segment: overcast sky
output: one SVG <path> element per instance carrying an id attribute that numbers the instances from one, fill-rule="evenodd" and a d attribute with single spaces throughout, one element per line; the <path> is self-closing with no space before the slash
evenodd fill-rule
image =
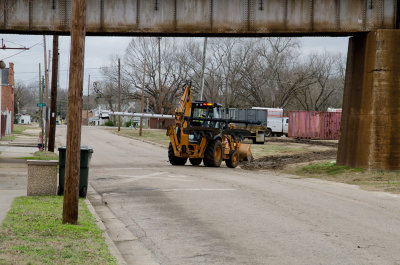
<path id="1" fill-rule="evenodd" d="M 33 35 L 12 35 L 4 34 L 0 37 L 4 40 L 5 47 L 31 47 L 28 51 L 16 50 L 0 50 L 0 60 L 4 60 L 8 67 L 9 62 L 14 62 L 15 80 L 26 83 L 37 82 L 38 76 L 39 63 L 42 64 L 42 72 L 44 59 L 43 54 L 43 36 Z M 87 80 L 89 73 L 91 76 L 91 83 L 102 78 L 99 68 L 103 66 L 108 65 L 111 57 L 116 55 L 122 58 L 132 37 L 86 37 L 84 87 L 87 88 Z M 348 38 L 314 37 L 300 38 L 302 45 L 302 53 L 307 54 L 313 52 L 322 52 L 326 51 L 336 53 L 342 53 L 345 57 L 347 53 Z M 68 86 L 69 55 L 70 45 L 70 37 L 60 36 L 59 42 L 60 56 L 60 75 L 59 86 L 64 88 Z M 47 50 L 52 49 L 52 37 L 47 35 Z"/>

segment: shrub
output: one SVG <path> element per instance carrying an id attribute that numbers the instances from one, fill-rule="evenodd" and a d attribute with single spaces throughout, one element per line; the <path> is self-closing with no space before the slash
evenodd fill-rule
<path id="1" fill-rule="evenodd" d="M 114 126 L 114 125 L 113 121 L 109 120 L 107 121 L 106 121 L 104 125 L 106 126 L 110 126 L 110 127 Z"/>

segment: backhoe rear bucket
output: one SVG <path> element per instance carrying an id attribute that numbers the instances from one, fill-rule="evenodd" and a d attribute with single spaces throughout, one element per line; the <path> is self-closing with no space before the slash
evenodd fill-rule
<path id="1" fill-rule="evenodd" d="M 253 157 L 250 148 L 250 144 L 248 144 L 238 143 L 238 147 L 237 151 L 239 154 L 239 161 L 250 161 L 250 163 L 253 159 Z"/>

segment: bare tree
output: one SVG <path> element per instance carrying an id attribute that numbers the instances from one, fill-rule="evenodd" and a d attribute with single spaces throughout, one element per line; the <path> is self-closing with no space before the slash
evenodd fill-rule
<path id="1" fill-rule="evenodd" d="M 297 39 L 291 38 L 267 38 L 262 41 L 258 51 L 259 56 L 262 58 L 265 68 L 267 79 L 266 93 L 262 95 L 266 97 L 270 96 L 271 102 L 269 106 L 285 108 L 293 99 L 298 91 L 305 87 L 309 86 L 312 82 L 312 73 L 303 68 L 299 56 L 300 55 L 299 50 L 300 45 Z"/>
<path id="2" fill-rule="evenodd" d="M 35 103 L 39 103 L 39 99 L 38 84 L 37 82 L 34 82 L 26 84 L 20 81 L 17 81 L 15 85 L 14 92 L 14 99 L 15 103 L 14 106 L 15 110 L 14 110 L 16 114 L 21 113 L 25 113 L 29 114 L 34 115 L 37 107 Z"/>
<path id="3" fill-rule="evenodd" d="M 344 72 L 343 59 L 327 54 L 321 56 L 313 55 L 305 58 L 301 57 L 299 40 L 295 38 L 263 38 L 251 39 L 229 38 L 217 38 L 209 40 L 205 70 L 204 100 L 221 103 L 226 107 L 247 107 L 256 106 L 309 109 L 324 109 L 326 105 L 339 106 L 341 102 Z M 192 81 L 193 99 L 199 98 L 199 92 L 201 84 L 202 49 L 201 41 L 195 38 L 181 39 L 163 38 L 161 42 L 161 86 L 162 92 L 160 96 L 158 81 L 158 42 L 156 38 L 142 37 L 133 38 L 126 50 L 122 68 L 122 98 L 126 101 L 139 99 L 141 94 L 143 67 L 145 60 L 147 66 L 145 86 L 145 97 L 149 98 L 150 108 L 154 110 L 159 110 L 159 97 L 161 96 L 164 113 L 172 113 L 181 95 L 181 87 L 187 79 Z M 101 91 L 98 96 L 107 102 L 111 111 L 116 101 L 117 76 L 116 71 L 116 58 L 113 58 L 108 66 L 103 67 L 102 71 L 105 78 L 99 87 Z"/>
<path id="4" fill-rule="evenodd" d="M 341 99 L 343 94 L 344 78 L 343 72 L 344 70 L 344 62 L 340 55 L 332 55 L 325 52 L 324 54 L 311 54 L 308 58 L 308 63 L 304 65 L 304 68 L 312 74 L 313 82 L 299 91 L 295 96 L 298 102 L 304 110 L 326 111 L 329 106 L 336 107 L 341 106 Z"/>
<path id="5" fill-rule="evenodd" d="M 210 42 L 210 59 L 207 63 L 206 68 L 206 72 L 205 99 L 222 103 L 227 107 L 236 107 L 243 101 L 240 93 L 241 85 L 243 79 L 242 70 L 245 64 L 245 59 L 251 52 L 251 46 L 246 44 L 250 43 L 246 40 L 234 38 L 225 38 L 221 39 L 212 39 Z"/>
<path id="6" fill-rule="evenodd" d="M 190 56 L 185 50 L 168 37 L 161 40 L 161 86 L 162 94 L 159 93 L 158 78 L 158 43 L 156 38 L 150 38 L 140 37 L 138 38 L 133 38 L 128 47 L 124 58 L 126 66 L 124 72 L 126 78 L 130 81 L 134 91 L 133 94 L 139 95 L 142 85 L 142 78 L 144 61 L 146 61 L 146 73 L 145 94 L 150 100 L 150 108 L 154 110 L 159 110 L 159 97 L 161 96 L 164 113 L 173 113 L 178 96 L 181 92 L 181 87 L 185 81 L 190 78 L 190 74 L 192 70 L 192 64 L 188 63 Z"/>
<path id="7" fill-rule="evenodd" d="M 26 97 L 27 93 L 27 87 L 24 83 L 17 81 L 15 85 L 14 92 L 14 112 L 16 115 L 19 114 L 21 109 L 24 108 L 27 103 Z"/>
<path id="8" fill-rule="evenodd" d="M 104 77 L 103 81 L 96 81 L 96 88 L 93 88 L 94 93 L 96 96 L 98 104 L 99 103 L 107 104 L 110 110 L 114 111 L 118 110 L 116 106 L 118 101 L 118 58 L 115 56 L 113 56 L 110 61 L 109 65 L 101 67 L 101 71 Z M 121 108 L 126 109 L 130 102 L 138 98 L 136 91 L 127 78 L 127 76 L 122 74 L 120 82 L 121 82 Z M 126 72 L 126 66 L 122 65 L 121 68 L 121 72 Z"/>

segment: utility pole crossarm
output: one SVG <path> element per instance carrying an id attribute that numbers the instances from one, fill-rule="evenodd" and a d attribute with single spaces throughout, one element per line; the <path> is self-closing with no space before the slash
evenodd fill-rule
<path id="1" fill-rule="evenodd" d="M 8 50 L 6 49 L 11 50 L 9 49 L 18 50 L 29 50 L 29 48 L 23 47 L 6 47 L 6 45 L 4 43 L 4 39 L 2 39 L 2 43 L 0 49 L 4 50 Z"/>

